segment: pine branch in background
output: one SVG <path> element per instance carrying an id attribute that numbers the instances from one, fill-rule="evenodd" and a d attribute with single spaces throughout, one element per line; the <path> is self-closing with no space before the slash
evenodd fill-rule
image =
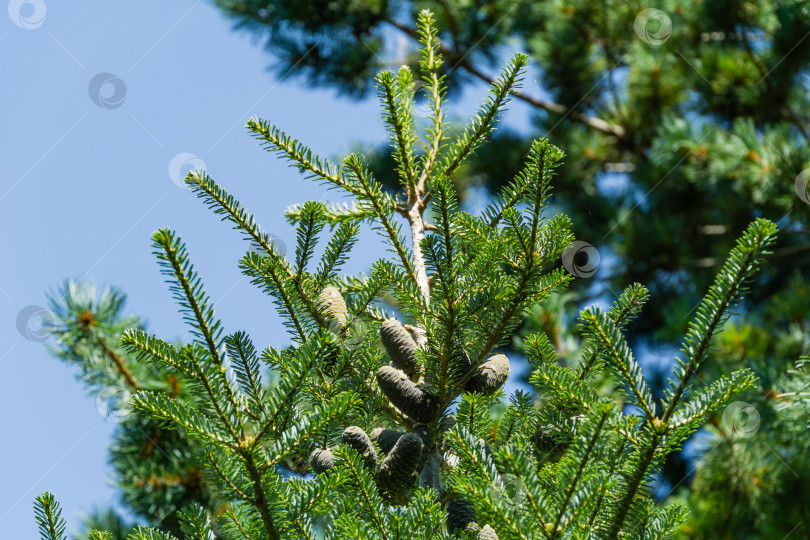
<path id="1" fill-rule="evenodd" d="M 82 519 L 82 529 L 80 533 L 74 536 L 74 540 L 124 540 L 132 533 L 135 528 L 134 524 L 127 522 L 114 510 L 109 508 L 96 509 Z"/>
<path id="2" fill-rule="evenodd" d="M 524 168 L 481 217 L 460 210 L 453 175 L 492 132 L 509 96 L 517 90 L 527 58 L 516 54 L 460 137 L 446 148 L 431 142 L 442 137 L 444 84 L 433 16 L 423 11 L 418 20 L 424 47 L 423 62 L 434 98 L 424 157 L 416 154 L 413 75 L 406 68 L 377 77 L 384 114 L 396 154 L 401 194 L 388 196 L 353 156 L 332 166 L 276 126 L 253 118 L 247 126 L 268 150 L 281 154 L 307 177 L 325 182 L 353 197 L 369 213 L 336 215 L 317 202 L 298 206 L 290 213 L 297 228 L 297 246 L 291 261 L 272 247 L 268 236 L 240 204 L 202 172 L 191 173 L 185 180 L 210 207 L 261 247 L 239 260 L 240 267 L 275 303 L 287 324 L 291 343 L 283 348 L 268 346 L 260 352 L 245 332 L 226 334 L 181 238 L 171 229 L 161 229 L 151 237 L 159 265 L 193 339 L 175 346 L 136 327 L 122 333 L 122 351 L 161 381 L 172 379 L 183 392 L 182 399 L 159 385 L 138 382 L 133 403 L 139 415 L 176 430 L 195 445 L 194 457 L 216 494 L 218 505 L 188 504 L 174 516 L 183 539 L 379 538 L 384 539 L 621 537 L 664 537 L 683 521 L 680 507 L 658 507 L 645 488 L 666 458 L 710 416 L 755 383 L 749 371 L 732 373 L 701 393 L 692 393 L 695 373 L 704 366 L 714 336 L 740 298 L 774 238 L 776 226 L 767 220 L 755 220 L 741 237 L 699 308 L 685 340 L 682 363 L 660 412 L 622 331 L 628 320 L 637 315 L 648 294 L 639 284 L 629 287 L 606 314 L 594 308 L 583 311 L 586 345 L 575 367 L 562 366 L 547 335 L 526 338 L 536 395 L 517 392 L 503 405 L 503 387 L 513 367 L 499 348 L 511 341 L 527 309 L 564 290 L 573 277 L 559 268 L 559 257 L 573 239 L 568 218 L 547 215 L 551 179 L 564 154 L 544 139 L 533 143 Z M 391 256 L 369 261 L 371 276 L 338 276 L 336 271 L 349 254 L 361 222 L 371 219 L 393 250 Z M 168 532 L 142 527 L 131 533 L 132 540 L 174 538 Z M 40 523 L 50 523 L 54 502 L 44 495 Z M 378 309 L 384 297 L 395 304 L 396 319 Z M 332 234 L 319 261 L 315 249 L 329 227 Z M 616 391 L 605 393 L 604 379 L 614 382 Z"/>
<path id="3" fill-rule="evenodd" d="M 741 370 L 758 379 L 756 387 L 740 394 L 721 411 L 709 413 L 708 440 L 698 457 L 701 461 L 689 490 L 681 489 L 673 496 L 688 508 L 691 516 L 681 536 L 702 539 L 714 538 L 720 535 L 736 535 L 738 531 L 768 531 L 768 535 L 780 537 L 787 535 L 808 536 L 810 525 L 803 506 L 796 502 L 808 499 L 808 487 L 804 479 L 810 475 L 810 459 L 805 451 L 810 441 L 808 422 L 810 380 L 805 359 L 810 351 L 810 338 L 805 330 L 810 323 L 805 313 L 810 289 L 797 271 L 787 279 L 787 291 L 768 300 L 762 311 L 742 319 L 735 316 L 718 335 L 712 353 L 713 359 L 703 367 L 703 379 L 720 381 L 696 385 L 695 393 L 713 392 L 714 385 L 729 385 L 738 382 L 721 374 L 731 369 Z M 672 418 L 690 421 L 693 411 L 699 414 L 702 401 L 692 398 Z M 784 371 L 784 363 L 795 363 L 795 367 Z"/>
<path id="4" fill-rule="evenodd" d="M 54 317 L 52 329 L 57 343 L 49 349 L 59 359 L 78 368 L 78 375 L 96 401 L 99 413 L 108 420 L 118 422 L 110 449 L 110 461 L 114 470 L 114 482 L 119 489 L 124 506 L 140 519 L 175 534 L 180 533 L 176 512 L 193 501 L 212 509 L 216 504 L 207 482 L 203 478 L 198 462 L 201 455 L 199 446 L 180 431 L 168 429 L 160 422 L 132 409 L 132 395 L 145 388 L 170 401 L 184 403 L 192 397 L 176 374 L 158 370 L 146 363 L 138 361 L 138 352 L 120 343 L 122 335 L 127 332 L 143 337 L 145 346 L 162 354 L 173 354 L 174 346 L 147 336 L 140 318 L 124 313 L 126 296 L 116 288 L 97 289 L 92 283 L 84 281 L 66 281 L 49 295 L 49 308 Z M 86 536 L 92 529 L 108 530 L 116 540 L 125 538 L 133 528 L 111 509 L 97 509 L 85 519 L 82 535 Z"/>

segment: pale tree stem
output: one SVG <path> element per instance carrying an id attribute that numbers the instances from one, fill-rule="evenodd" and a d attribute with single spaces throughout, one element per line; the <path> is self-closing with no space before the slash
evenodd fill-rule
<path id="1" fill-rule="evenodd" d="M 421 246 L 421 241 L 425 235 L 425 224 L 423 219 L 424 203 L 421 199 L 423 188 L 416 185 L 416 197 L 409 202 L 407 217 L 411 231 L 414 273 L 417 285 L 428 304 L 430 299 L 430 287 L 424 257 Z M 425 465 L 420 475 L 419 482 L 420 486 L 434 489 L 438 492 L 440 488 L 439 476 L 442 457 L 435 447 L 431 452 Z M 425 329 L 418 325 L 414 325 L 414 333 L 415 341 L 418 347 L 424 349 L 427 344 Z M 437 425 L 430 425 L 431 430 L 435 433 Z M 434 446 L 436 438 L 434 435 Z"/>
<path id="2" fill-rule="evenodd" d="M 429 304 L 430 294 L 430 289 L 423 252 L 422 253 L 421 242 L 425 235 L 425 224 L 422 215 L 424 208 L 420 199 L 421 194 L 418 186 L 415 199 L 411 201 L 407 210 L 407 217 L 411 231 L 413 259 L 413 266 L 416 283 L 425 299 Z M 426 339 L 425 330 L 419 326 L 414 326 L 415 340 L 418 346 L 423 349 L 426 344 Z"/>
<path id="3" fill-rule="evenodd" d="M 441 496 L 441 487 L 439 482 L 442 457 L 438 450 L 435 447 L 431 452 L 419 477 L 419 483 L 420 487 L 434 489 Z"/>

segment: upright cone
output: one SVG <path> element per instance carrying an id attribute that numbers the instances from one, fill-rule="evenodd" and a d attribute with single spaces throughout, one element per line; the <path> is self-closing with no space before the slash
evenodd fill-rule
<path id="1" fill-rule="evenodd" d="M 419 460 L 422 449 L 422 443 L 420 437 L 414 433 L 405 433 L 396 443 L 380 466 L 377 476 L 378 485 L 382 488 L 391 492 L 399 492 L 409 484 L 413 482 L 413 475 Z"/>
<path id="2" fill-rule="evenodd" d="M 449 414 L 441 418 L 438 427 L 438 431 L 437 446 L 440 452 L 444 453 L 447 449 L 444 443 L 444 434 L 455 426 L 457 422 L 456 416 L 453 414 Z"/>
<path id="3" fill-rule="evenodd" d="M 462 375 L 466 374 L 473 366 L 473 360 L 464 348 L 460 340 L 456 339 L 454 342 L 454 349 L 453 354 L 459 359 L 458 372 Z"/>
<path id="4" fill-rule="evenodd" d="M 499 354 L 492 357 L 481 365 L 473 376 L 467 382 L 465 389 L 470 392 L 481 393 L 487 395 L 491 395 L 501 388 L 508 378 L 510 371 L 509 359 L 504 354 Z"/>
<path id="5" fill-rule="evenodd" d="M 372 470 L 376 467 L 377 457 L 376 452 L 368 435 L 360 428 L 356 426 L 349 426 L 344 431 L 342 435 L 342 441 L 360 454 L 364 461 L 366 468 Z"/>
<path id="6" fill-rule="evenodd" d="M 398 320 L 394 319 L 388 319 L 381 324 L 379 331 L 382 343 L 391 360 L 392 366 L 405 372 L 409 377 L 413 377 L 418 370 L 418 366 L 415 355 L 417 348 L 416 344 L 408 332 Z"/>
<path id="7" fill-rule="evenodd" d="M 334 468 L 335 464 L 334 456 L 330 450 L 317 448 L 317 449 L 313 450 L 309 457 L 309 462 L 311 467 L 316 474 L 321 474 L 330 471 Z"/>
<path id="8" fill-rule="evenodd" d="M 322 290 L 318 297 L 316 306 L 320 314 L 332 330 L 339 330 L 345 325 L 348 319 L 348 311 L 344 300 L 339 290 L 331 285 Z"/>
<path id="9" fill-rule="evenodd" d="M 479 528 L 476 522 L 476 515 L 474 507 L 470 501 L 458 497 L 449 501 L 446 506 L 447 515 L 447 527 L 450 534 L 462 531 L 477 531 Z"/>
<path id="10" fill-rule="evenodd" d="M 551 452 L 557 445 L 556 437 L 554 435 L 554 430 L 553 426 L 548 425 L 544 425 L 537 428 L 533 436 L 533 442 L 538 451 L 543 452 Z"/>
<path id="11" fill-rule="evenodd" d="M 391 403 L 410 418 L 418 422 L 428 423 L 435 418 L 438 405 L 435 396 L 410 380 L 408 376 L 401 370 L 388 366 L 383 366 L 378 371 L 376 377 L 381 390 L 387 396 Z"/>
<path id="12" fill-rule="evenodd" d="M 478 540 L 499 540 L 498 536 L 494 529 L 488 525 L 485 525 L 480 531 L 478 535 Z"/>
<path id="13" fill-rule="evenodd" d="M 389 429 L 378 427 L 373 430 L 370 437 L 377 443 L 385 454 L 389 453 L 399 439 L 405 432 L 397 430 Z"/>
<path id="14" fill-rule="evenodd" d="M 547 453 L 551 452 L 556 453 L 560 453 L 564 452 L 570 442 L 570 436 L 560 431 L 555 427 L 551 425 L 543 425 L 538 427 L 533 436 L 533 443 L 540 452 Z"/>

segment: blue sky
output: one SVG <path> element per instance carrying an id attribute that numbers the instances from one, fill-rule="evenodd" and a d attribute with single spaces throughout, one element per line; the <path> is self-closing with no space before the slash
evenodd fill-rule
<path id="1" fill-rule="evenodd" d="M 267 231 L 292 247 L 295 236 L 282 217 L 287 204 L 309 200 L 337 200 L 319 185 L 300 179 L 295 171 L 259 147 L 241 127 L 253 113 L 275 122 L 325 156 L 343 155 L 354 143 L 376 144 L 384 137 L 375 100 L 355 102 L 337 97 L 333 91 L 310 89 L 300 79 L 280 80 L 265 69 L 271 58 L 246 35 L 236 33 L 218 11 L 204 1 L 72 2 L 11 0 L 8 18 L 0 12 L 0 67 L 7 82 L 0 87 L 0 146 L 5 150 L 0 165 L 0 254 L 0 317 L 0 538 L 37 539 L 31 503 L 36 495 L 49 489 L 61 500 L 70 527 L 77 527 L 79 514 L 94 507 L 117 503 L 106 463 L 106 448 L 114 425 L 105 420 L 74 378 L 75 372 L 49 356 L 41 343 L 26 339 L 17 328 L 17 315 L 29 305 L 45 306 L 45 292 L 67 277 L 86 277 L 122 288 L 129 295 L 128 310 L 146 317 L 150 329 L 167 338 L 183 336 L 185 329 L 150 252 L 149 233 L 160 227 L 171 226 L 182 236 L 228 330 L 246 329 L 260 345 L 287 341 L 270 302 L 241 277 L 235 264 L 246 248 L 237 235 L 168 175 L 171 161 L 181 153 L 197 157 L 210 174 L 254 212 Z M 346 270 L 361 271 L 379 252 L 375 238 L 366 232 Z M 524 130 L 528 125 L 529 109 L 516 103 L 508 114 L 509 124 Z M 466 118 L 476 106 L 484 88 L 466 93 L 455 111 Z M 89 88 L 93 80 L 102 90 L 91 99 Z"/>

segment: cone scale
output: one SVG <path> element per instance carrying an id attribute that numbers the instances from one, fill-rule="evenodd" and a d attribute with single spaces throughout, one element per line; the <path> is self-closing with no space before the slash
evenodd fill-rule
<path id="1" fill-rule="evenodd" d="M 476 522 L 476 513 L 473 505 L 470 501 L 460 498 L 454 498 L 448 502 L 446 506 L 447 516 L 447 524 L 448 532 L 452 534 L 456 532 L 467 531 L 477 531 L 479 528 Z"/>
<path id="2" fill-rule="evenodd" d="M 314 449 L 309 457 L 309 462 L 312 469 L 316 474 L 322 474 L 331 471 L 335 465 L 335 458 L 331 451 L 327 449 Z"/>

